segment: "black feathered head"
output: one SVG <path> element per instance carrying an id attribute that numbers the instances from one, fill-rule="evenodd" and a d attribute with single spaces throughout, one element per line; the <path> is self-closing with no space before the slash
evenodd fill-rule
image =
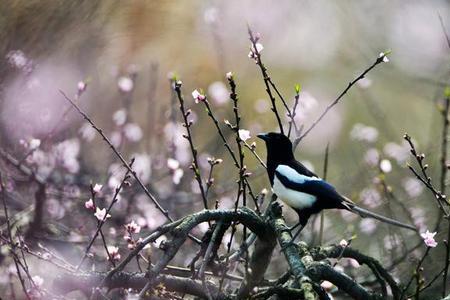
<path id="1" fill-rule="evenodd" d="M 268 133 L 257 134 L 257 137 L 265 141 L 267 150 L 267 162 L 273 162 L 277 164 L 282 163 L 289 160 L 294 158 L 292 148 L 292 143 L 286 135 L 279 133 L 272 132 Z"/>

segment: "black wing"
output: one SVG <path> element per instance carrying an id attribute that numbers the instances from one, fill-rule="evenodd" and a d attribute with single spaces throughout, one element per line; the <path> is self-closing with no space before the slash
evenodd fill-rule
<path id="1" fill-rule="evenodd" d="M 290 189 L 300 192 L 316 196 L 320 204 L 324 208 L 349 208 L 343 202 L 342 204 L 343 198 L 331 184 L 319 178 L 313 173 L 305 168 L 304 166 L 300 164 L 296 167 L 301 166 L 307 171 L 309 175 L 305 174 L 305 172 L 299 172 L 298 170 L 286 165 L 279 165 L 275 171 L 275 174 L 284 186 Z"/>

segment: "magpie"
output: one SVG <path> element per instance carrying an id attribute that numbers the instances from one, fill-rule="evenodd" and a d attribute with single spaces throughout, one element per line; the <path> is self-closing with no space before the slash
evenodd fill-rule
<path id="1" fill-rule="evenodd" d="M 362 217 L 370 217 L 397 226 L 417 231 L 415 227 L 388 218 L 369 211 L 358 206 L 348 198 L 338 193 L 333 186 L 309 170 L 301 163 L 296 160 L 293 153 L 292 143 L 288 137 L 280 133 L 271 132 L 269 133 L 256 135 L 261 139 L 265 141 L 267 152 L 267 171 L 273 192 L 286 204 L 296 211 L 300 220 L 291 230 L 301 225 L 300 229 L 291 240 L 292 243 L 305 226 L 312 214 L 316 214 L 325 209 L 344 209 L 358 214 Z"/>

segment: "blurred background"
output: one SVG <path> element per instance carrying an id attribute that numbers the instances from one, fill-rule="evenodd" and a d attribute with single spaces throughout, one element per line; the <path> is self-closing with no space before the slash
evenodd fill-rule
<path id="1" fill-rule="evenodd" d="M 450 30 L 450 5 L 448 1 L 357 1 L 353 2 L 305 1 L 64 1 L 18 1 L 0 1 L 0 146 L 52 184 L 52 192 L 48 192 L 45 214 L 47 222 L 79 229 L 69 234 L 71 239 L 78 240 L 95 228 L 95 222 L 89 225 L 82 224 L 88 216 L 83 203 L 89 198 L 89 182 L 104 184 L 104 195 L 107 199 L 124 172 L 108 147 L 86 122 L 70 108 L 60 91 L 75 99 L 127 158 L 136 157 L 135 167 L 145 184 L 149 184 L 175 218 L 203 208 L 190 169 L 191 153 L 182 135 L 185 129 L 168 79 L 174 76 L 182 80 L 187 108 L 192 108 L 193 136 L 198 149 L 204 178 L 209 170 L 208 157 L 222 158 L 226 162 L 215 168 L 211 204 L 218 200 L 221 207 L 232 207 L 235 198 L 237 173 L 202 105 L 194 103 L 190 92 L 202 89 L 208 96 L 218 121 L 233 118 L 225 73 L 232 71 L 236 79 L 243 128 L 250 131 L 249 144 L 255 141 L 259 155 L 265 157 L 264 145 L 254 137 L 259 133 L 278 130 L 258 66 L 247 56 L 250 48 L 246 24 L 261 35 L 262 57 L 270 75 L 291 107 L 294 103 L 295 83 L 302 86 L 296 122 L 308 127 L 331 101 L 356 77 L 376 60 L 380 52 L 391 50 L 389 61 L 378 66 L 354 87 L 297 148 L 296 156 L 322 177 L 325 149 L 329 143 L 329 158 L 327 178 L 337 189 L 365 207 L 416 225 L 422 231 L 435 229 L 438 209 L 432 195 L 415 179 L 405 165 L 410 159 L 409 148 L 402 139 L 407 131 L 417 143 L 419 151 L 427 154 L 430 175 L 439 182 L 443 96 L 449 77 L 450 50 L 440 21 Z M 404 231 L 336 211 L 327 211 L 325 215 L 325 232 L 322 243 L 333 243 L 358 235 L 351 245 L 391 266 L 397 279 L 410 278 L 411 262 L 422 254 L 426 246 L 416 247 L 421 239 Z M 134 191 L 124 192 L 112 219 L 111 228 L 139 218 L 142 226 L 150 228 L 165 221 L 136 187 Z M 252 175 L 250 179 L 256 192 L 269 187 L 264 170 L 250 152 L 246 152 L 246 163 Z M 9 164 L 3 162 L 2 167 L 8 171 L 9 190 L 34 192 Z M 24 225 L 31 219 L 33 201 L 17 194 L 13 200 Z M 304 240 L 318 244 L 318 218 L 304 235 Z M 275 257 L 281 262 L 271 270 L 273 276 L 283 273 L 283 257 Z M 233 133 L 221 122 L 231 144 L 234 140 Z M 446 236 L 446 232 L 438 230 L 436 241 L 441 242 Z M 295 222 L 296 215 L 285 209 L 289 222 Z M 65 219 L 69 211 L 83 218 Z M 403 259 L 401 264 L 392 264 L 399 258 Z"/>

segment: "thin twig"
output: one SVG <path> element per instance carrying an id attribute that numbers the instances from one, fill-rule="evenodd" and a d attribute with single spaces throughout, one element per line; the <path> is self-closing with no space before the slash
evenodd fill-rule
<path id="1" fill-rule="evenodd" d="M 429 247 L 428 246 L 424 254 L 420 260 L 419 261 L 414 272 L 413 273 L 410 279 L 402 291 L 400 298 L 402 300 L 405 293 L 408 289 L 412 283 L 415 278 L 418 280 L 420 280 L 417 278 L 420 278 L 420 272 L 421 267 L 431 248 Z M 417 284 L 416 294 L 418 297 L 418 293 L 420 290 L 420 286 L 421 285 Z"/>
<path id="2" fill-rule="evenodd" d="M 428 176 L 427 171 L 428 165 L 424 164 L 425 154 L 418 154 L 418 153 L 410 136 L 405 133 L 404 138 L 408 143 L 410 147 L 411 154 L 415 157 L 418 164 L 421 170 L 422 176 L 409 164 L 407 166 L 413 173 L 416 177 L 418 179 L 431 191 L 435 197 L 440 208 L 446 218 L 448 218 L 449 214 L 443 205 L 444 204 L 448 205 L 447 199 L 446 195 L 436 189 L 432 183 L 432 180 L 430 176 Z"/>
<path id="3" fill-rule="evenodd" d="M 250 40 L 252 45 L 251 50 L 254 56 L 256 64 L 258 65 L 261 71 L 265 85 L 267 93 L 270 99 L 272 106 L 272 110 L 276 117 L 279 127 L 281 133 L 284 134 L 284 131 L 281 119 L 276 106 L 275 98 L 272 93 L 270 86 L 270 78 L 264 65 L 261 60 L 261 55 L 257 48 L 257 44 L 258 38 L 255 37 L 249 25 L 248 28 L 248 32 Z M 286 104 L 287 109 L 289 109 Z"/>
<path id="4" fill-rule="evenodd" d="M 328 105 L 322 113 L 310 126 L 301 136 L 296 138 L 294 142 L 294 150 L 300 141 L 308 135 L 311 131 L 324 117 L 336 104 L 338 104 L 341 99 L 358 81 L 362 79 L 374 68 L 379 64 L 383 62 L 386 58 L 386 54 L 381 52 L 381 55 L 376 59 L 374 63 L 362 72 L 361 74 L 348 84 L 348 85 L 339 95 L 335 100 Z"/>
<path id="5" fill-rule="evenodd" d="M 21 274 L 20 268 L 19 267 L 20 261 L 16 254 L 15 249 L 16 249 L 16 245 L 13 239 L 12 234 L 11 226 L 6 202 L 6 188 L 3 182 L 2 174 L 0 172 L 0 195 L 2 199 L 3 207 L 5 215 L 7 227 L 7 231 L 9 239 L 9 243 L 11 248 L 11 253 L 13 254 L 13 258 L 18 277 L 21 284 L 22 289 L 25 295 L 29 300 L 31 299 L 27 291 L 24 280 Z"/>
<path id="6" fill-rule="evenodd" d="M 133 176 L 146 195 L 151 199 L 157 209 L 171 222 L 173 222 L 173 220 L 170 216 L 167 210 L 165 210 L 153 195 L 149 191 L 137 175 L 123 157 L 113 145 L 103 132 L 82 109 L 67 96 L 64 92 L 60 90 L 60 92 L 66 100 L 70 102 L 70 103 L 78 112 L 78 113 L 82 115 L 85 120 L 89 122 L 94 129 L 100 134 L 103 139 L 109 146 L 122 163 L 127 170 L 130 171 Z M 195 243 L 200 244 L 201 242 L 199 239 L 191 235 L 189 236 Z"/>
<path id="7" fill-rule="evenodd" d="M 190 110 L 186 110 L 184 104 L 184 98 L 181 92 L 181 87 L 182 83 L 178 80 L 179 81 L 174 81 L 174 88 L 178 98 L 180 106 L 180 110 L 183 118 L 184 124 L 183 124 L 186 129 L 187 134 L 182 136 L 187 139 L 189 143 L 192 155 L 192 161 L 191 168 L 194 173 L 194 177 L 198 184 L 203 203 L 205 209 L 208 209 L 208 205 L 207 198 L 203 184 L 203 182 L 197 156 L 198 152 L 194 144 L 190 127 L 192 126 L 193 122 L 188 120 L 188 117 L 191 112 Z"/>
<path id="8" fill-rule="evenodd" d="M 120 192 L 125 185 L 125 183 L 129 177 L 130 170 L 127 170 L 119 186 L 115 188 L 115 193 L 111 202 L 109 206 L 106 210 L 106 212 L 102 220 L 98 220 L 98 223 L 96 231 L 94 234 L 85 250 L 83 257 L 81 261 L 78 265 L 76 269 L 77 271 L 81 267 L 89 252 L 89 251 L 97 237 L 100 232 L 102 234 L 102 238 L 104 241 L 104 237 L 102 232 L 101 231 L 103 224 L 105 224 L 108 215 L 114 205 L 114 204 L 118 202 L 118 196 Z M 112 257 L 110 255 L 105 243 L 105 248 L 109 258 L 112 264 L 114 264 Z M 134 158 L 133 158 L 130 163 L 130 167 L 132 167 L 134 162 Z M 94 193 L 93 191 L 92 196 L 93 201 L 94 201 L 95 195 L 95 191 Z"/>

